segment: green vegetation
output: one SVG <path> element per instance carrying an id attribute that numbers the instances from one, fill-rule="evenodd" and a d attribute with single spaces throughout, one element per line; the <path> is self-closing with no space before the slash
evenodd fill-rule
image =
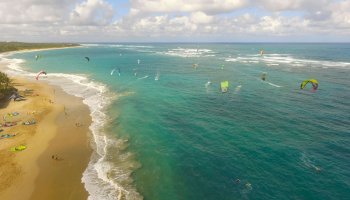
<path id="1" fill-rule="evenodd" d="M 11 79 L 4 73 L 2 72 L 0 72 L 0 100 L 2 100 L 6 97 L 7 97 L 13 93 L 13 92 L 17 90 L 13 87 Z"/>
<path id="2" fill-rule="evenodd" d="M 0 42 L 0 53 L 5 52 L 11 51 L 26 50 L 36 49 L 53 48 L 70 47 L 79 46 L 79 44 L 69 43 L 31 43 L 13 42 Z"/>

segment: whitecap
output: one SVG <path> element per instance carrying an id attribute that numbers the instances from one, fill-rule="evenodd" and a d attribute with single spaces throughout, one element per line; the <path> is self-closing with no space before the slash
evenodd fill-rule
<path id="1" fill-rule="evenodd" d="M 201 49 L 187 48 L 183 48 L 179 47 L 174 49 L 169 49 L 165 52 L 158 52 L 159 54 L 163 54 L 172 56 L 185 57 L 213 57 L 215 56 L 213 51 L 209 49 Z"/>
<path id="2" fill-rule="evenodd" d="M 292 56 L 289 54 L 264 54 L 264 56 L 261 56 L 257 54 L 248 54 L 248 55 L 236 57 L 236 58 L 231 57 L 231 56 L 225 59 L 225 61 L 230 62 L 252 63 L 264 62 L 268 66 L 277 66 L 279 65 L 297 67 L 319 67 L 323 68 L 327 67 L 340 68 L 350 68 L 350 62 L 333 61 L 321 60 L 304 59 L 300 58 L 296 58 Z"/>

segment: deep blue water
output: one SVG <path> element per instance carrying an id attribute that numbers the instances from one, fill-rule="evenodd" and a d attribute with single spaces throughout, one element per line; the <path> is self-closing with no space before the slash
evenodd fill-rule
<path id="1" fill-rule="evenodd" d="M 215 200 L 238 199 L 349 199 L 350 193 L 350 44 L 130 44 L 112 45 L 102 44 L 98 46 L 17 54 L 12 57 L 25 59 L 29 71 L 35 72 L 43 69 L 50 73 L 82 74 L 91 80 L 105 84 L 110 92 L 119 96 L 106 108 L 110 121 L 105 130 L 106 134 L 126 140 L 127 148 L 108 152 L 112 157 L 127 152 L 133 155 L 122 161 L 123 165 L 137 162 L 138 166 L 129 167 L 134 171 L 127 180 L 119 181 L 119 185 L 132 185 L 146 199 L 154 200 L 201 199 Z M 314 93 L 309 85 L 304 91 L 299 89 L 301 81 L 312 78 L 317 79 L 319 83 L 319 89 Z M 228 79 L 230 86 L 228 93 L 221 93 L 219 83 Z M 263 81 L 259 78 L 263 72 L 267 72 L 267 81 Z M 120 68 L 120 77 L 117 70 L 110 76 L 111 70 Z M 37 54 L 43 56 L 37 61 L 33 58 Z M 204 84 L 209 81 L 213 82 L 207 89 Z M 158 81 L 154 80 L 157 71 L 160 75 Z M 260 57 L 259 50 L 264 49 L 265 54 Z M 196 70 L 191 66 L 195 63 L 199 64 Z M 116 166 L 121 164 L 119 160 L 114 160 Z M 240 179 L 240 184 L 236 183 L 235 179 Z M 90 57 L 90 62 L 83 58 Z"/>

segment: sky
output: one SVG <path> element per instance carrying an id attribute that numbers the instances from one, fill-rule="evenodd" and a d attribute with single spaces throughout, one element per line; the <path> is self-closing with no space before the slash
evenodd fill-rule
<path id="1" fill-rule="evenodd" d="M 350 0 L 0 0 L 0 41 L 47 42 L 350 42 Z"/>

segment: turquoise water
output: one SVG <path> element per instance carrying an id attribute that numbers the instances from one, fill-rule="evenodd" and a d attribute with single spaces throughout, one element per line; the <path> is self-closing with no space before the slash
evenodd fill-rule
<path id="1" fill-rule="evenodd" d="M 44 68 L 48 73 L 48 77 L 41 80 L 50 79 L 50 73 L 62 73 L 86 76 L 92 81 L 104 84 L 113 98 L 105 110 L 107 114 L 107 122 L 103 132 L 116 142 L 109 146 L 105 160 L 112 164 L 113 168 L 104 170 L 118 186 L 128 191 L 134 188 L 145 199 L 157 200 L 166 199 L 209 199 L 347 199 L 350 195 L 350 72 L 350 44 L 121 44 L 117 45 L 99 44 L 78 48 L 17 54 L 11 57 L 24 59 L 28 71 L 36 72 Z M 319 81 L 319 89 L 314 93 L 310 87 L 299 91 L 300 82 L 313 77 Z M 230 84 L 229 93 L 220 93 L 219 82 L 227 79 Z M 261 81 L 260 77 L 263 72 L 267 72 L 267 81 Z M 43 56 L 37 61 L 33 58 L 37 53 Z M 265 50 L 265 56 L 259 56 L 260 48 Z M 206 88 L 204 84 L 209 81 L 213 83 Z M 199 64 L 196 70 L 191 65 L 195 63 Z M 157 82 L 155 78 L 157 71 L 160 75 Z M 90 57 L 90 62 L 84 59 L 85 55 Z M 235 179 L 240 179 L 240 183 L 236 183 Z M 125 195 L 131 199 L 137 197 Z M 103 197 L 112 199 L 117 197 Z M 116 69 L 113 75 L 109 74 Z"/>

